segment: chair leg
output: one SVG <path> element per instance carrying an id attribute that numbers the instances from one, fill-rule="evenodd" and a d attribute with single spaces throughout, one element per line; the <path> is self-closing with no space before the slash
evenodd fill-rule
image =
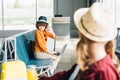
<path id="1" fill-rule="evenodd" d="M 54 69 L 50 70 L 49 71 L 48 69 L 47 74 L 49 77 L 53 75 Z"/>

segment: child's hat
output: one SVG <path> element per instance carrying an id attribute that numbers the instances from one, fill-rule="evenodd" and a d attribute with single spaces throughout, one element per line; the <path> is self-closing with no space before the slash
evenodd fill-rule
<path id="1" fill-rule="evenodd" d="M 42 22 L 48 24 L 47 19 L 45 16 L 40 16 L 38 19 L 37 23 Z"/>
<path id="2" fill-rule="evenodd" d="M 79 31 L 86 37 L 91 40 L 99 42 L 102 42 L 111 40 L 115 38 L 117 34 L 117 26 L 116 28 L 114 21 L 115 23 L 113 16 L 110 11 L 110 10 L 105 7 L 106 6 L 101 3 L 96 2 L 89 8 L 81 8 L 77 10 L 74 14 L 74 21 Z"/>

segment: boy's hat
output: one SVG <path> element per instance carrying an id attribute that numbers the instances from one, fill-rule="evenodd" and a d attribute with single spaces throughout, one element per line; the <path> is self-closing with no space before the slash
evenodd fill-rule
<path id="1" fill-rule="evenodd" d="M 77 10 L 74 14 L 74 21 L 79 31 L 86 37 L 91 40 L 99 42 L 102 42 L 111 40 L 115 38 L 117 34 L 117 27 L 115 25 L 113 16 L 109 10 L 109 9 L 106 8 L 105 5 L 104 5 L 101 3 L 96 2 L 89 8 L 81 8 Z"/>
<path id="2" fill-rule="evenodd" d="M 42 22 L 48 24 L 47 19 L 45 16 L 40 16 L 38 19 L 37 23 Z"/>

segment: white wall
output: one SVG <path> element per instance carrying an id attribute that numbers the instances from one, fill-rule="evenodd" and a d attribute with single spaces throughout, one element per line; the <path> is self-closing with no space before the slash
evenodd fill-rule
<path id="1" fill-rule="evenodd" d="M 71 36 L 74 37 L 79 36 L 77 34 L 77 30 L 74 23 L 73 19 L 73 15 L 76 9 L 77 11 L 78 8 L 87 7 L 87 0 L 54 0 L 54 14 L 62 14 L 63 17 L 68 17 L 69 15 L 71 19 L 70 30 Z"/>

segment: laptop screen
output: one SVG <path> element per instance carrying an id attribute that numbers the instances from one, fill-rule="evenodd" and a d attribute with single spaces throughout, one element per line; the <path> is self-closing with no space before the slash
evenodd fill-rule
<path id="1" fill-rule="evenodd" d="M 118 31 L 116 39 L 116 50 L 114 50 L 118 53 L 120 53 L 120 28 L 118 28 Z"/>

